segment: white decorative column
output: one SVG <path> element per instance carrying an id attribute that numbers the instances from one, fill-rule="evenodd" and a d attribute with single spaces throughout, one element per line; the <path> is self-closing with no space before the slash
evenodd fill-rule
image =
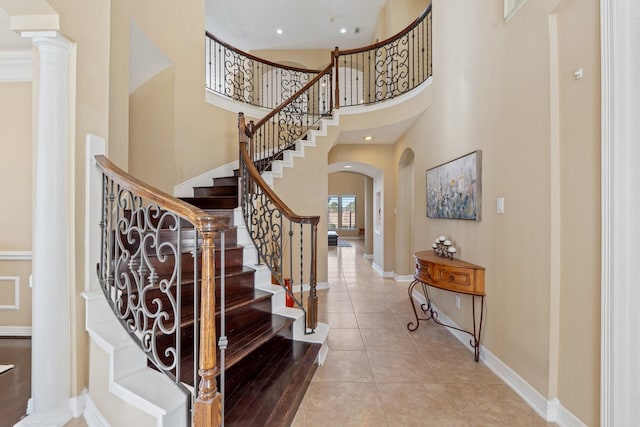
<path id="1" fill-rule="evenodd" d="M 72 42 L 55 32 L 35 32 L 22 35 L 31 37 L 39 55 L 37 136 L 36 149 L 33 264 L 32 367 L 32 403 L 30 415 L 20 425 L 36 425 L 61 426 L 71 419 L 70 402 L 70 312 L 71 279 L 70 272 L 74 255 L 70 253 L 71 226 L 69 201 L 71 184 L 69 180 L 69 116 L 68 67 Z"/>
<path id="2" fill-rule="evenodd" d="M 640 350 L 640 313 L 637 306 L 640 296 L 640 259 L 640 224 L 637 213 L 640 209 L 640 195 L 637 184 L 640 180 L 640 125 L 640 78 L 640 5 L 637 0 L 600 0 L 601 28 L 602 108 L 602 270 L 601 319 L 601 413 L 600 426 L 605 427 L 618 427 L 637 426 L 640 418 L 640 366 L 637 361 Z"/>

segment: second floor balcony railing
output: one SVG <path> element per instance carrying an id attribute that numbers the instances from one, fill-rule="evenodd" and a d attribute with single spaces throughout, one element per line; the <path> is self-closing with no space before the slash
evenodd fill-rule
<path id="1" fill-rule="evenodd" d="M 324 107 L 328 112 L 340 108 L 373 104 L 393 99 L 418 87 L 432 75 L 432 10 L 430 4 L 417 19 L 399 33 L 385 40 L 357 49 L 341 50 L 337 46 L 328 56 L 334 97 L 323 97 L 322 102 L 332 101 L 333 105 Z M 271 110 L 284 103 L 318 75 L 321 71 L 286 66 L 262 59 L 233 47 L 207 32 L 206 37 L 206 87 L 213 92 L 237 101 Z"/>
<path id="2" fill-rule="evenodd" d="M 262 59 L 240 50 L 222 41 L 207 31 L 206 36 L 206 87 L 214 92 L 231 99 L 258 107 L 273 109 L 289 98 L 317 75 L 320 71 L 286 66 Z"/>

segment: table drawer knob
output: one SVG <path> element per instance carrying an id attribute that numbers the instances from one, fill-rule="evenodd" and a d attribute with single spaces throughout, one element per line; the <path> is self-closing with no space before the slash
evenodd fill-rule
<path id="1" fill-rule="evenodd" d="M 455 280 L 455 276 L 454 275 L 450 275 L 449 278 L 450 281 L 454 281 Z"/>

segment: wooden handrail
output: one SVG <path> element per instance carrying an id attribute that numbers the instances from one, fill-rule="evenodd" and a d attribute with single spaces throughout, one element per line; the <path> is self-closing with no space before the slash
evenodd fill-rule
<path id="1" fill-rule="evenodd" d="M 302 216 L 294 213 L 264 181 L 261 175 L 255 166 L 248 153 L 245 145 L 241 139 L 240 150 L 241 161 L 245 163 L 250 176 L 249 179 L 259 185 L 262 190 L 274 204 L 284 215 L 288 219 L 296 223 L 311 224 L 318 225 L 320 218 L 319 216 Z M 239 119 L 240 135 L 244 135 L 251 136 L 247 134 L 247 127 L 245 121 L 244 115 L 241 111 L 239 114 Z"/>
<path id="2" fill-rule="evenodd" d="M 186 218 L 199 228 L 204 228 L 211 231 L 218 231 L 229 227 L 229 218 L 212 216 L 204 211 L 188 203 L 174 197 L 132 176 L 114 164 L 105 155 L 96 155 L 95 160 L 104 174 L 108 176 L 121 185 L 121 187 L 156 203 L 162 208 L 172 211 Z"/>
<path id="3" fill-rule="evenodd" d="M 259 128 L 267 122 L 273 117 L 280 112 L 287 106 L 297 100 L 299 96 L 305 92 L 322 78 L 325 74 L 330 74 L 333 68 L 333 62 L 328 65 L 322 70 L 311 80 L 284 102 L 274 109 L 268 114 L 259 121 L 255 126 L 255 128 Z M 252 133 L 247 136 L 252 136 L 254 132 L 252 129 Z"/>
<path id="4" fill-rule="evenodd" d="M 321 72 L 321 70 L 309 69 L 298 67 L 290 66 L 274 62 L 264 59 L 243 51 L 221 40 L 217 37 L 206 30 L 206 36 L 228 49 L 233 51 L 238 54 L 246 57 L 252 60 L 269 65 L 274 67 L 302 73 L 316 74 Z"/>

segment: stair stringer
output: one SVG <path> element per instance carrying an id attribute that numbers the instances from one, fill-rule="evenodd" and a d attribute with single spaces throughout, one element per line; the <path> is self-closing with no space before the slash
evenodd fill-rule
<path id="1" fill-rule="evenodd" d="M 295 142 L 295 150 L 287 150 L 283 152 L 283 159 L 273 161 L 270 171 L 265 171 L 262 176 L 269 186 L 273 187 L 273 178 L 283 178 L 284 172 L 284 168 L 293 168 L 294 164 L 295 158 L 303 158 L 305 155 L 305 147 L 316 147 L 316 138 L 327 136 L 328 127 L 333 126 L 339 126 L 339 115 L 335 114 L 330 118 L 324 118 L 319 121 L 319 129 L 307 131 L 307 139 L 300 139 Z"/>
<path id="2" fill-rule="evenodd" d="M 91 353 L 89 359 L 90 378 L 88 396 L 94 405 L 87 405 L 85 418 L 89 427 L 116 425 L 133 425 L 162 427 L 187 426 L 187 395 L 166 376 L 148 367 L 146 355 L 126 332 L 111 310 L 101 290 L 93 290 L 82 293 L 86 303 L 86 319 L 85 328 L 89 334 L 91 343 Z M 92 373 L 98 374 L 106 372 L 106 391 L 100 378 L 92 377 Z M 106 354 L 107 366 L 104 366 L 104 358 L 100 351 Z"/>

